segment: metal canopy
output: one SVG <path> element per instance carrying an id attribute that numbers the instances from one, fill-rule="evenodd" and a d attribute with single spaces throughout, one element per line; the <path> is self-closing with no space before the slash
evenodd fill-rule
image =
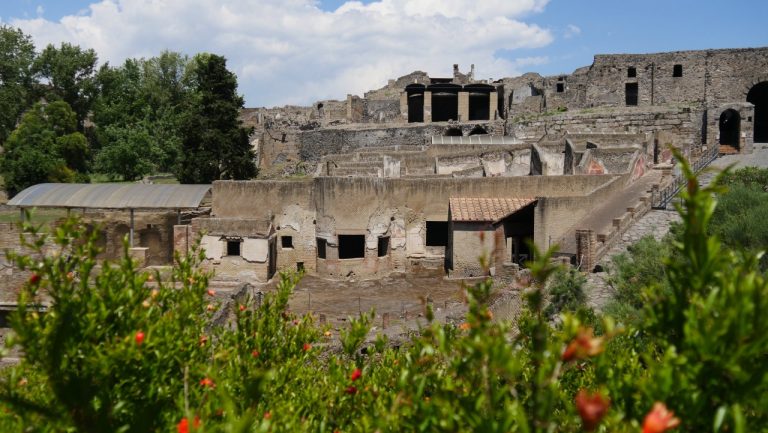
<path id="1" fill-rule="evenodd" d="M 191 209 L 199 207 L 211 188 L 211 185 L 148 184 L 68 184 L 46 183 L 32 186 L 22 191 L 8 201 L 7 205 L 21 207 L 91 208 L 108 209 Z"/>

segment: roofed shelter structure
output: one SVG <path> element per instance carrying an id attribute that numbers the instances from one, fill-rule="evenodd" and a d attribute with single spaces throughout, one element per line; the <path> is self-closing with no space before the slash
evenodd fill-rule
<path id="1" fill-rule="evenodd" d="M 134 233 L 134 211 L 167 210 L 175 210 L 178 216 L 177 223 L 180 223 L 180 214 L 182 210 L 198 209 L 211 201 L 211 185 L 151 184 L 119 184 L 115 183 L 95 184 L 74 184 L 46 183 L 32 186 L 25 189 L 12 198 L 6 205 L 18 207 L 24 219 L 24 209 L 33 208 L 63 208 L 68 210 L 75 209 L 95 209 L 128 210 L 130 214 L 129 242 L 133 247 Z"/>
<path id="2" fill-rule="evenodd" d="M 534 209 L 538 200 L 534 198 L 476 198 L 450 197 L 449 202 L 449 220 L 450 230 L 449 251 L 446 255 L 451 275 L 457 277 L 478 277 L 487 275 L 487 271 L 480 267 L 479 255 L 485 255 L 490 268 L 498 267 L 506 263 L 514 263 L 521 264 L 531 256 L 526 242 L 534 237 Z"/>

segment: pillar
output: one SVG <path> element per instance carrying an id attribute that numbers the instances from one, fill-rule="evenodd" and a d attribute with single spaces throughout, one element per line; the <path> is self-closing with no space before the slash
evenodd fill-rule
<path id="1" fill-rule="evenodd" d="M 409 114 L 408 99 L 408 93 L 404 90 L 400 95 L 400 110 L 401 118 L 406 124 L 408 121 Z"/>
<path id="2" fill-rule="evenodd" d="M 458 117 L 460 122 L 464 122 L 469 120 L 469 92 L 463 91 L 458 92 Z"/>
<path id="3" fill-rule="evenodd" d="M 494 91 L 489 94 L 489 120 L 494 120 L 498 119 L 498 92 Z"/>
<path id="4" fill-rule="evenodd" d="M 431 123 L 432 121 L 432 91 L 424 91 L 424 123 Z"/>
<path id="5" fill-rule="evenodd" d="M 595 265 L 596 241 L 594 230 L 576 230 L 577 251 L 576 264 L 582 272 L 591 272 Z"/>

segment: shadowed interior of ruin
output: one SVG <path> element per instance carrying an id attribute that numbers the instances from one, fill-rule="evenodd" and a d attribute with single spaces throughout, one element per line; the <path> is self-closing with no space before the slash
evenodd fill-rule
<path id="1" fill-rule="evenodd" d="M 768 81 L 764 81 L 752 87 L 747 96 L 747 101 L 754 104 L 754 142 L 759 142 L 764 143 L 768 142 Z"/>

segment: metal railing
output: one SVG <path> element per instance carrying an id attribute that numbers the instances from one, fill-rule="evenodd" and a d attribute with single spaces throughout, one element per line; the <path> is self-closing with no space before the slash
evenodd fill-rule
<path id="1" fill-rule="evenodd" d="M 651 204 L 653 209 L 666 209 L 669 204 L 677 195 L 682 187 L 686 182 L 682 172 L 675 174 L 672 182 L 662 189 L 658 190 L 654 189 L 652 192 Z M 718 146 L 711 146 L 713 147 L 700 155 L 697 159 L 693 161 L 691 165 L 696 174 L 708 166 L 718 157 L 719 151 Z"/>

